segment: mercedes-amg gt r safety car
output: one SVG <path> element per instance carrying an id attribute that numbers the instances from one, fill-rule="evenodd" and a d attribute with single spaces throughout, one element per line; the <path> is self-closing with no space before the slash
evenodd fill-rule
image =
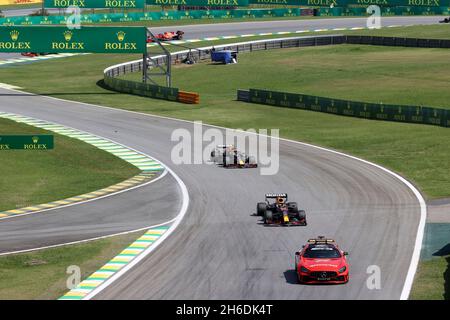
<path id="1" fill-rule="evenodd" d="M 320 236 L 314 239 L 309 239 L 307 244 L 303 246 L 302 250 L 295 253 L 295 269 L 299 283 L 306 284 L 328 283 L 333 284 L 343 284 L 349 282 L 349 265 L 346 258 L 348 254 L 347 252 L 340 250 L 333 239 L 328 239 L 323 236 Z"/>

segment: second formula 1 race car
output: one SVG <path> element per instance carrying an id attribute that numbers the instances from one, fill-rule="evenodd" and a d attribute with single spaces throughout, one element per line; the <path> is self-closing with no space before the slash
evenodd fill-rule
<path id="1" fill-rule="evenodd" d="M 49 53 L 43 52 L 43 53 L 27 52 L 22 52 L 21 54 L 22 56 L 31 57 L 44 56 L 49 55 L 56 54 L 58 53 Z"/>
<path id="2" fill-rule="evenodd" d="M 450 17 L 448 18 L 443 18 L 445 19 L 438 22 L 440 23 L 450 23 Z"/>
<path id="3" fill-rule="evenodd" d="M 238 151 L 233 145 L 219 145 L 210 153 L 211 161 L 226 168 L 255 168 L 258 166 L 256 161 L 253 156 L 249 156 L 243 153 Z"/>
<path id="4" fill-rule="evenodd" d="M 175 32 L 168 32 L 160 33 L 154 36 L 160 41 L 165 41 L 182 40 L 183 38 L 184 32 L 179 30 Z M 147 38 L 147 43 L 154 42 L 154 40 L 150 37 Z"/>
<path id="5" fill-rule="evenodd" d="M 292 226 L 307 226 L 306 215 L 305 210 L 299 210 L 296 202 L 287 202 L 288 198 L 287 193 L 281 193 L 279 194 L 265 194 L 266 202 L 261 202 L 257 204 L 257 215 L 263 217 L 264 224 L 269 225 Z"/>

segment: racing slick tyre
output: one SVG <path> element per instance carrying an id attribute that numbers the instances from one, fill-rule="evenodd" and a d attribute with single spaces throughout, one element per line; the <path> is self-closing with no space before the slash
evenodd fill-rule
<path id="1" fill-rule="evenodd" d="M 267 208 L 267 207 L 266 203 L 262 202 L 261 202 L 257 204 L 257 210 L 256 212 L 257 216 L 264 216 L 265 212 Z"/>
<path id="2" fill-rule="evenodd" d="M 272 211 L 268 210 L 266 210 L 264 214 L 264 224 L 269 224 L 271 220 L 272 222 L 273 215 Z"/>
<path id="3" fill-rule="evenodd" d="M 307 225 L 306 218 L 306 212 L 304 210 L 300 210 L 298 214 L 298 216 L 299 220 L 303 220 L 304 218 L 305 224 L 304 222 L 305 227 Z"/>
<path id="4" fill-rule="evenodd" d="M 225 160 L 223 164 L 224 167 L 233 166 L 235 164 L 234 160 L 234 156 L 230 156 L 228 155 L 226 156 L 225 156 L 224 160 Z"/>

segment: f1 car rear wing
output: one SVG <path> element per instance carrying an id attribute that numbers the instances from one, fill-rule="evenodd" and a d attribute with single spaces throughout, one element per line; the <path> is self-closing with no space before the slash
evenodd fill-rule
<path id="1" fill-rule="evenodd" d="M 289 196 L 285 193 L 269 193 L 265 195 L 266 199 L 271 199 L 282 198 L 287 199 L 288 197 Z"/>
<path id="2" fill-rule="evenodd" d="M 309 239 L 308 242 L 310 244 L 334 244 L 335 242 L 336 241 L 332 239 L 328 239 L 323 236 L 318 236 L 317 238 L 313 239 Z"/>

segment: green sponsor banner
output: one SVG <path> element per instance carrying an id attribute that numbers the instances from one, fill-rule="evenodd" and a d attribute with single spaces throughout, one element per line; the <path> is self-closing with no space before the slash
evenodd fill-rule
<path id="1" fill-rule="evenodd" d="M 145 0 L 44 0 L 44 8 L 66 8 L 70 6 L 76 6 L 82 8 L 144 8 L 145 4 Z"/>
<path id="2" fill-rule="evenodd" d="M 217 7 L 221 6 L 225 7 L 248 6 L 249 4 L 249 0 L 146 0 L 146 4 L 150 5 L 169 6 L 175 5 L 190 6 L 203 6 L 201 7 L 209 6 L 213 6 Z"/>
<path id="3" fill-rule="evenodd" d="M 381 7 L 381 16 L 408 15 L 435 15 L 448 14 L 448 7 L 410 7 Z M 336 7 L 332 8 L 322 8 L 318 9 L 317 14 L 319 16 L 367 16 L 370 14 L 366 12 L 366 8 L 358 7 L 354 8 L 346 7 Z"/>
<path id="4" fill-rule="evenodd" d="M 410 106 L 390 105 L 342 100 L 301 94 L 277 92 L 264 90 L 250 89 L 249 94 L 249 102 L 285 107 L 294 108 L 362 118 L 377 120 L 436 125 L 446 127 L 450 127 L 450 110 L 435 108 L 416 106 Z"/>
<path id="5" fill-rule="evenodd" d="M 105 77 L 104 81 L 107 86 L 116 91 L 153 98 L 162 99 L 172 101 L 177 101 L 179 89 L 166 87 L 145 83 L 121 79 L 110 77 Z"/>
<path id="6" fill-rule="evenodd" d="M 301 8 L 290 8 L 288 9 L 279 8 L 275 9 L 248 9 L 226 10 L 198 10 L 176 11 L 172 10 L 168 11 L 152 12 L 113 13 L 95 14 L 81 14 L 81 24 L 88 23 L 100 23 L 125 22 L 163 20 L 203 19 L 221 19 L 244 18 L 277 17 L 293 17 L 301 15 Z M 66 25 L 69 16 L 28 16 L 24 17 L 18 16 L 14 17 L 0 18 L 0 25 L 8 26 L 17 25 L 29 26 L 40 25 Z"/>
<path id="7" fill-rule="evenodd" d="M 203 19 L 218 19 L 276 17 L 290 17 L 301 16 L 301 8 L 273 8 L 271 9 L 247 9 L 225 10 L 195 10 L 177 11 L 173 10 L 154 12 L 113 13 L 95 14 L 81 14 L 81 24 L 94 23 L 129 22 L 145 21 L 166 20 Z M 0 18 L 0 25 L 5 26 L 34 26 L 41 25 L 45 26 L 54 25 L 66 25 L 69 16 L 17 16 L 13 17 Z M 450 14 L 449 7 L 382 7 L 382 16 L 397 15 L 446 15 Z M 335 8 L 319 8 L 317 12 L 318 16 L 364 16 L 368 15 L 365 8 L 333 7 Z"/>
<path id="8" fill-rule="evenodd" d="M 329 7 L 332 5 L 335 7 L 340 7 L 352 5 L 362 5 L 367 6 L 371 5 L 386 6 L 415 6 L 438 7 L 443 7 L 450 6 L 450 0 L 249 0 L 249 4 L 284 5 L 304 6 L 319 7 Z"/>
<path id="9" fill-rule="evenodd" d="M 4 26 L 0 28 L 0 52 L 50 52 L 60 53 L 71 52 L 112 53 L 145 53 L 147 49 L 146 46 L 146 27 L 86 27 L 71 30 L 65 27 L 49 26 Z"/>
<path id="10" fill-rule="evenodd" d="M 0 150 L 49 150 L 54 148 L 54 139 L 53 135 L 0 135 Z"/>

